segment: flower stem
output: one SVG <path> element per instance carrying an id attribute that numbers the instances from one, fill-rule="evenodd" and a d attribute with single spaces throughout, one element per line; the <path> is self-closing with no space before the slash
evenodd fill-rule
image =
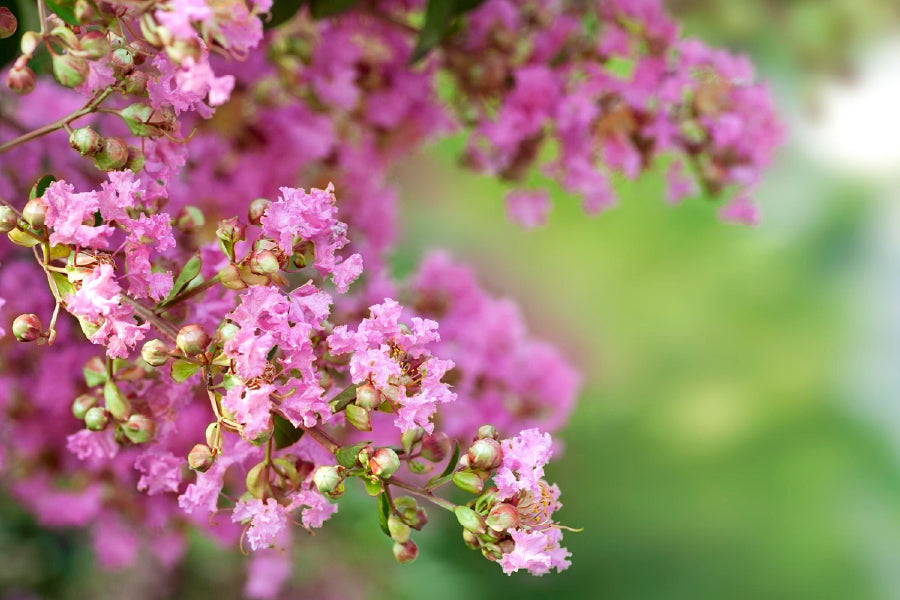
<path id="1" fill-rule="evenodd" d="M 33 130 L 0 145 L 0 155 L 18 146 L 37 138 L 63 128 L 72 122 L 94 112 L 98 105 L 110 95 L 113 90 L 107 89 L 90 101 L 82 108 L 56 121 Z M 42 7 L 43 2 L 39 3 Z"/>
<path id="2" fill-rule="evenodd" d="M 164 312 L 169 308 L 181 302 L 197 295 L 211 288 L 219 282 L 219 277 L 217 275 L 191 288 L 184 291 L 167 301 L 160 303 L 155 312 L 159 313 Z"/>
<path id="3" fill-rule="evenodd" d="M 435 496 L 428 491 L 398 479 L 392 478 L 384 481 L 385 485 L 392 485 L 408 491 L 413 494 L 423 498 L 449 511 L 454 512 L 456 505 L 445 499 Z"/>

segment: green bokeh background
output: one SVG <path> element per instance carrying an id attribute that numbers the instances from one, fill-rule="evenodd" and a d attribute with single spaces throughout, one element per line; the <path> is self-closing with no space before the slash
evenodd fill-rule
<path id="1" fill-rule="evenodd" d="M 439 514 L 419 537 L 420 557 L 413 565 L 396 566 L 367 499 L 351 490 L 336 519 L 313 539 L 301 539 L 294 587 L 284 598 L 456 599 L 597 598 L 670 600 L 730 599 L 886 599 L 900 597 L 900 462 L 887 416 L 860 410 L 857 388 L 867 347 L 860 325 L 867 310 L 873 266 L 872 228 L 883 217 L 882 188 L 872 182 L 842 176 L 813 162 L 794 138 L 782 152 L 758 197 L 765 216 L 758 228 L 731 226 L 717 220 L 711 199 L 695 198 L 674 209 L 664 203 L 661 176 L 619 183 L 620 206 L 596 218 L 585 218 L 576 199 L 556 192 L 549 226 L 528 233 L 507 222 L 502 205 L 503 185 L 455 167 L 462 141 L 457 137 L 410 159 L 396 173 L 403 190 L 404 237 L 394 263 L 398 274 L 409 273 L 427 247 L 443 246 L 474 266 L 488 290 L 520 300 L 532 330 L 560 342 L 585 375 L 585 388 L 569 428 L 560 435 L 566 451 L 548 472 L 563 490 L 561 520 L 585 531 L 566 535 L 574 566 L 561 575 L 508 577 L 462 545 L 457 527 Z M 791 17 L 773 20 L 765 2 L 683 2 L 688 32 L 751 52 L 791 120 L 808 104 L 812 72 L 852 63 L 846 47 L 832 59 L 833 45 L 883 34 L 893 13 L 892 2 L 784 2 Z M 0 516 L 0 598 L 12 598 L 12 588 L 31 589 L 46 598 L 229 598 L 238 596 L 242 578 L 240 557 L 195 538 L 188 561 L 165 583 L 140 570 L 108 575 L 93 571 L 79 534 L 40 531 L 16 508 L 6 503 Z"/>

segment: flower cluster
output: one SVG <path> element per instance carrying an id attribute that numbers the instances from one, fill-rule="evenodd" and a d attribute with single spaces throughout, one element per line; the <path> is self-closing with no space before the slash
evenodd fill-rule
<path id="1" fill-rule="evenodd" d="M 544 480 L 554 433 L 567 423 L 580 378 L 558 349 L 530 334 L 514 302 L 486 293 L 470 269 L 441 253 L 430 254 L 408 280 L 395 282 L 385 259 L 398 231 L 391 167 L 429 140 L 464 128 L 470 134 L 464 162 L 517 184 L 538 164 L 564 188 L 581 194 L 589 212 L 612 203 L 611 173 L 635 177 L 667 156 L 668 199 L 674 202 L 698 190 L 735 192 L 722 216 L 743 222 L 757 219 L 749 194 L 782 135 L 763 85 L 755 83 L 748 62 L 681 37 L 655 0 L 603 0 L 579 2 L 487 0 L 471 10 L 446 14 L 439 36 L 433 33 L 440 0 L 346 3 L 312 2 L 279 24 L 270 0 L 46 3 L 38 0 L 40 21 L 21 36 L 21 54 L 4 73 L 13 96 L 0 96 L 7 119 L 0 122 L 0 229 L 11 243 L 0 246 L 0 283 L 4 336 L 0 338 L 0 466 L 13 494 L 45 525 L 88 527 L 100 564 L 112 568 L 130 565 L 145 548 L 165 570 L 179 563 L 190 528 L 252 551 L 246 594 L 274 598 L 290 574 L 295 528 L 316 529 L 334 514 L 348 481 L 358 480 L 376 504 L 379 522 L 401 564 L 417 558 L 412 535 L 429 521 L 421 500 L 455 513 L 466 543 L 509 573 L 522 569 L 538 575 L 570 565 L 558 522 L 559 489 Z M 515 188 L 506 199 L 511 217 L 528 228 L 543 223 L 552 206 L 546 191 Z M 10 11 L 1 9 L 0 35 L 19 27 Z M 471 496 L 459 505 L 442 493 L 455 486 Z M 544 145 L 559 149 L 547 162 Z"/>

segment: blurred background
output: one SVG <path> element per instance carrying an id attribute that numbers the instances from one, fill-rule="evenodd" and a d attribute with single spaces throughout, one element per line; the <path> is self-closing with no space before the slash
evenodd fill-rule
<path id="1" fill-rule="evenodd" d="M 561 343 L 585 374 L 585 388 L 570 425 L 563 433 L 564 453 L 548 473 L 563 489 L 561 520 L 585 532 L 565 536 L 574 565 L 562 575 L 509 577 L 460 543 L 458 528 L 433 513 L 434 525 L 418 536 L 420 559 L 408 566 L 394 564 L 369 502 L 351 490 L 337 517 L 300 550 L 291 598 L 455 599 L 596 598 L 635 599 L 900 599 L 900 114 L 900 4 L 894 0 L 678 0 L 670 3 L 690 34 L 750 55 L 775 92 L 791 137 L 757 196 L 764 218 L 757 228 L 719 223 L 709 199 L 695 197 L 676 209 L 664 204 L 662 176 L 619 184 L 620 206 L 592 220 L 584 217 L 577 199 L 557 194 L 548 226 L 528 233 L 507 222 L 502 205 L 503 185 L 455 166 L 464 140 L 454 138 L 409 160 L 396 174 L 404 193 L 405 239 L 394 261 L 398 275 L 410 272 L 426 247 L 444 246 L 475 267 L 488 290 L 518 299 L 533 331 Z M 197 537 L 187 561 L 162 589 L 151 573 L 96 572 L 79 533 L 42 530 L 6 499 L 0 507 L 0 598 L 136 598 L 161 589 L 177 590 L 176 598 L 237 598 L 242 579 L 241 558 Z"/>

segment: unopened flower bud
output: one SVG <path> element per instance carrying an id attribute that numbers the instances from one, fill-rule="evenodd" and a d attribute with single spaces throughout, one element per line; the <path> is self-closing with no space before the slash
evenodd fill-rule
<path id="1" fill-rule="evenodd" d="M 406 452 L 410 452 L 413 445 L 422 440 L 425 432 L 423 428 L 419 427 L 413 427 L 404 431 L 401 436 L 401 444 Z"/>
<path id="2" fill-rule="evenodd" d="M 78 22 L 83 25 L 93 21 L 96 15 L 93 6 L 86 0 L 76 0 L 73 9 L 74 16 Z"/>
<path id="3" fill-rule="evenodd" d="M 421 455 L 424 458 L 432 462 L 439 462 L 443 460 L 451 450 L 451 441 L 449 437 L 441 431 L 435 433 L 426 435 L 422 438 Z"/>
<path id="4" fill-rule="evenodd" d="M 221 269 L 218 274 L 219 280 L 223 286 L 229 289 L 236 290 L 244 289 L 248 286 L 243 280 L 240 270 L 234 264 L 229 264 Z"/>
<path id="5" fill-rule="evenodd" d="M 153 46 L 145 40 L 140 39 L 136 39 L 129 42 L 128 47 L 134 59 L 134 64 L 140 66 L 146 62 L 147 58 L 155 54 L 155 50 Z"/>
<path id="6" fill-rule="evenodd" d="M 194 324 L 183 326 L 179 331 L 176 338 L 176 346 L 187 356 L 194 356 L 203 352 L 209 344 L 211 339 L 201 326 Z"/>
<path id="7" fill-rule="evenodd" d="M 206 472 L 213 464 L 215 459 L 209 446 L 198 442 L 190 451 L 187 458 L 189 467 L 200 472 Z"/>
<path id="8" fill-rule="evenodd" d="M 80 39 L 81 52 L 90 60 L 96 60 L 105 56 L 110 51 L 110 45 L 106 34 L 98 30 L 94 30 L 86 33 Z"/>
<path id="9" fill-rule="evenodd" d="M 260 275 L 272 275 L 280 272 L 280 265 L 278 259 L 273 252 L 265 250 L 265 251 L 254 252 L 250 260 L 250 268 L 253 273 Z"/>
<path id="10" fill-rule="evenodd" d="M 41 43 L 42 37 L 37 31 L 26 31 L 22 36 L 20 42 L 20 47 L 23 57 L 31 57 L 37 48 Z"/>
<path id="11" fill-rule="evenodd" d="M 146 163 L 146 158 L 141 148 L 134 146 L 128 146 L 128 157 L 124 168 L 130 170 L 134 173 L 140 172 L 144 167 Z"/>
<path id="12" fill-rule="evenodd" d="M 72 408 L 72 412 L 76 419 L 84 419 L 87 412 L 97 404 L 97 399 L 94 395 L 88 394 L 81 394 L 73 401 Z"/>
<path id="13" fill-rule="evenodd" d="M 345 408 L 346 419 L 352 426 L 361 431 L 371 431 L 372 427 L 368 411 L 365 409 L 354 404 L 350 404 Z"/>
<path id="14" fill-rule="evenodd" d="M 225 322 L 216 330 L 215 337 L 215 343 L 220 346 L 232 339 L 241 329 L 233 323 Z"/>
<path id="15" fill-rule="evenodd" d="M 483 425 L 478 428 L 476 438 L 479 439 L 492 439 L 496 440 L 499 438 L 499 434 L 496 428 L 492 425 Z"/>
<path id="16" fill-rule="evenodd" d="M 467 529 L 463 529 L 462 535 L 464 542 L 469 548 L 474 549 L 478 549 L 480 546 L 480 542 L 478 536 Z"/>
<path id="17" fill-rule="evenodd" d="M 18 94 L 26 95 L 32 92 L 36 85 L 36 75 L 26 64 L 18 65 L 18 60 L 17 63 L 7 74 L 7 85 L 9 89 Z"/>
<path id="18" fill-rule="evenodd" d="M 43 325 L 39 317 L 33 313 L 18 315 L 13 322 L 12 327 L 12 331 L 17 340 L 21 342 L 31 342 L 37 340 L 41 335 L 43 331 Z"/>
<path id="19" fill-rule="evenodd" d="M 0 205 L 0 233 L 7 233 L 12 230 L 17 226 L 18 218 L 14 210 L 5 205 Z"/>
<path id="20" fill-rule="evenodd" d="M 368 383 L 356 387 L 356 399 L 355 404 L 360 407 L 370 410 L 375 410 L 382 404 L 383 400 L 380 393 L 375 387 Z"/>
<path id="21" fill-rule="evenodd" d="M 244 239 L 244 227 L 238 222 L 237 218 L 233 217 L 221 221 L 216 231 L 216 236 L 221 240 L 225 242 L 234 243 Z"/>
<path id="22" fill-rule="evenodd" d="M 146 96 L 147 94 L 149 79 L 147 72 L 135 70 L 124 78 L 124 91 L 128 94 L 136 96 Z"/>
<path id="23" fill-rule="evenodd" d="M 402 564 L 409 563 L 415 560 L 418 554 L 418 547 L 412 540 L 408 540 L 402 543 L 395 542 L 392 549 L 395 559 Z"/>
<path id="24" fill-rule="evenodd" d="M 484 520 L 481 516 L 472 509 L 465 506 L 457 506 L 454 510 L 457 519 L 461 526 L 467 530 L 480 535 L 486 532 Z"/>
<path id="25" fill-rule="evenodd" d="M 113 71 L 117 77 L 122 77 L 127 75 L 133 71 L 134 67 L 134 60 L 130 52 L 125 48 L 119 48 L 110 55 L 109 63 L 113 69 Z"/>
<path id="26" fill-rule="evenodd" d="M 69 136 L 69 143 L 72 148 L 78 151 L 81 156 L 92 156 L 101 150 L 102 144 L 102 139 L 100 135 L 89 126 L 73 129 Z"/>
<path id="27" fill-rule="evenodd" d="M 257 498 L 262 498 L 265 494 L 268 483 L 266 466 L 266 462 L 260 462 L 249 470 L 245 478 L 245 483 L 247 491 L 253 496 Z"/>
<path id="28" fill-rule="evenodd" d="M 500 532 L 517 527 L 519 523 L 519 517 L 517 509 L 513 505 L 506 503 L 499 503 L 492 508 L 486 519 L 486 523 L 490 528 Z"/>
<path id="29" fill-rule="evenodd" d="M 170 349 L 165 343 L 158 339 L 153 339 L 145 343 L 141 350 L 141 356 L 144 361 L 151 366 L 158 367 L 166 364 L 170 357 Z"/>
<path id="30" fill-rule="evenodd" d="M 109 422 L 109 414 L 103 407 L 95 406 L 89 409 L 88 409 L 84 416 L 85 426 L 92 431 L 103 431 Z"/>
<path id="31" fill-rule="evenodd" d="M 128 160 L 129 155 L 127 145 L 123 139 L 116 137 L 103 138 L 100 151 L 93 156 L 95 166 L 99 169 L 105 171 L 112 171 L 119 170 L 124 167 Z"/>
<path id="32" fill-rule="evenodd" d="M 468 471 L 460 471 L 453 474 L 452 479 L 455 485 L 461 489 L 473 494 L 479 494 L 482 492 L 484 484 L 483 480 L 475 473 Z"/>
<path id="33" fill-rule="evenodd" d="M 123 426 L 124 432 L 127 438 L 134 444 L 141 444 L 150 441 L 154 436 L 156 424 L 152 419 L 140 414 L 132 414 Z"/>
<path id="34" fill-rule="evenodd" d="M 387 525 L 389 531 L 392 539 L 396 542 L 404 543 L 408 540 L 412 529 L 395 514 L 391 514 L 388 518 Z"/>
<path id="35" fill-rule="evenodd" d="M 484 438 L 475 441 L 469 449 L 467 454 L 470 466 L 474 468 L 489 470 L 498 467 L 502 461 L 502 451 L 499 442 L 491 438 Z"/>
<path id="36" fill-rule="evenodd" d="M 399 457 L 393 449 L 385 447 L 377 449 L 368 464 L 370 471 L 376 476 L 385 479 L 389 478 L 399 469 L 400 463 Z"/>
<path id="37" fill-rule="evenodd" d="M 74 88 L 81 84 L 88 75 L 89 71 L 87 60 L 71 53 L 53 54 L 51 56 L 53 74 L 57 81 L 65 87 Z"/>
<path id="38" fill-rule="evenodd" d="M 35 229 L 41 229 L 45 224 L 47 209 L 47 203 L 40 197 L 30 199 L 25 205 L 22 212 L 24 220 Z"/>
<path id="39" fill-rule="evenodd" d="M 188 205 L 181 208 L 177 214 L 175 220 L 175 226 L 181 231 L 185 233 L 191 233 L 200 228 L 205 224 L 205 218 L 203 212 L 197 207 L 192 205 Z"/>
<path id="40" fill-rule="evenodd" d="M 171 110 L 154 108 L 147 104 L 140 102 L 136 102 L 118 111 L 119 115 L 128 127 L 132 134 L 142 137 L 157 137 L 175 129 L 175 115 Z"/>
<path id="41" fill-rule="evenodd" d="M 104 401 L 106 408 L 112 416 L 114 418 L 120 421 L 126 420 L 129 416 L 131 412 L 131 405 L 127 398 L 112 380 L 107 380 L 104 386 Z"/>
<path id="42" fill-rule="evenodd" d="M 332 494 L 338 491 L 343 487 L 344 471 L 343 467 L 335 465 L 325 465 L 318 468 L 314 474 L 313 481 L 318 491 L 323 494 Z"/>
<path id="43" fill-rule="evenodd" d="M 261 223 L 261 219 L 270 205 L 271 204 L 270 200 L 263 198 L 257 198 L 251 202 L 248 208 L 248 219 L 250 223 L 259 226 Z"/>
<path id="44" fill-rule="evenodd" d="M 360 465 L 367 466 L 373 455 L 375 450 L 369 446 L 364 446 L 357 454 L 357 460 Z"/>
<path id="45" fill-rule="evenodd" d="M 499 546 L 494 543 L 483 543 L 481 546 L 482 553 L 485 558 L 491 561 L 497 561 L 502 557 L 502 553 Z"/>
<path id="46" fill-rule="evenodd" d="M 15 32 L 17 28 L 17 20 L 14 14 L 5 5 L 0 8 L 0 39 L 4 39 L 12 36 Z"/>

